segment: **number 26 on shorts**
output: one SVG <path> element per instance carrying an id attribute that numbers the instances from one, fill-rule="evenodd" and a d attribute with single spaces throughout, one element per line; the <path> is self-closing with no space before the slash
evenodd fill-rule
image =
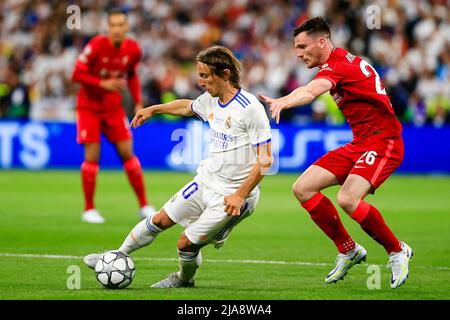
<path id="1" fill-rule="evenodd" d="M 376 151 L 366 151 L 358 160 L 356 163 L 357 164 L 365 162 L 368 165 L 372 165 L 374 164 L 376 159 L 377 153 Z"/>

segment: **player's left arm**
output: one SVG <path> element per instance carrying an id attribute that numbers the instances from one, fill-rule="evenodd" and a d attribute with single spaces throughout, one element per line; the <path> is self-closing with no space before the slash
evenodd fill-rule
<path id="1" fill-rule="evenodd" d="M 324 78 L 318 78 L 311 81 L 308 85 L 300 87 L 296 89 L 289 94 L 285 96 L 275 99 L 265 96 L 261 94 L 259 96 L 262 100 L 269 104 L 270 109 L 272 117 L 276 119 L 276 123 L 279 123 L 280 114 L 283 110 L 291 108 L 305 105 L 309 104 L 322 94 L 332 89 L 334 84 L 328 79 Z"/>
<path id="2" fill-rule="evenodd" d="M 135 113 L 139 110 L 143 108 L 142 100 L 141 87 L 141 83 L 138 74 L 138 66 L 142 57 L 142 54 L 139 48 L 133 63 L 130 66 L 128 74 L 128 86 L 132 97 L 134 101 L 135 105 L 134 109 Z"/>
<path id="3" fill-rule="evenodd" d="M 234 216 L 240 216 L 240 211 L 245 201 L 245 199 L 250 193 L 261 181 L 267 172 L 271 167 L 273 163 L 273 158 L 271 148 L 271 143 L 270 141 L 262 145 L 257 146 L 257 152 L 258 156 L 256 164 L 255 164 L 247 177 L 243 182 L 236 192 L 228 196 L 224 197 L 225 212 L 229 215 Z"/>

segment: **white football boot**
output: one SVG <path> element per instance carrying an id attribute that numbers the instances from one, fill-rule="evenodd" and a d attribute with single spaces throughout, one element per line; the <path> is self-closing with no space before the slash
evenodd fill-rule
<path id="1" fill-rule="evenodd" d="M 413 252 L 411 248 L 405 243 L 401 242 L 402 247 L 402 251 L 397 253 L 393 253 L 389 254 L 389 259 L 388 266 L 390 266 L 392 271 L 390 282 L 391 288 L 397 288 L 403 284 L 408 276 L 408 272 L 409 272 L 408 268 L 409 262 L 413 256 Z"/>
<path id="2" fill-rule="evenodd" d="M 145 219 L 150 217 L 154 215 L 156 213 L 156 209 L 153 206 L 147 205 L 140 209 L 139 216 L 140 214 L 141 219 Z"/>
<path id="3" fill-rule="evenodd" d="M 334 269 L 328 274 L 325 280 L 327 284 L 331 283 L 335 283 L 339 280 L 343 279 L 348 272 L 349 269 L 355 265 L 361 263 L 361 261 L 366 261 L 366 257 L 367 253 L 365 249 L 361 246 L 355 242 L 355 248 L 346 254 L 339 253 L 336 259 L 336 265 Z"/>
<path id="4" fill-rule="evenodd" d="M 83 221 L 94 224 L 101 224 L 105 222 L 105 220 L 96 209 L 90 209 L 84 212 L 83 213 L 81 219 Z"/>
<path id="5" fill-rule="evenodd" d="M 152 285 L 151 284 L 151 288 L 171 288 L 190 287 L 194 287 L 195 283 L 194 279 L 188 280 L 190 281 L 185 281 L 180 278 L 178 272 L 171 274 L 166 278 Z"/>

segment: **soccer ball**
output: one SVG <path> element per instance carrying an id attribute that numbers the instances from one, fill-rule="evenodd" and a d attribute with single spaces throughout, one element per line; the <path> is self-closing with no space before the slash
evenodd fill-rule
<path id="1" fill-rule="evenodd" d="M 111 289 L 123 289 L 130 285 L 134 278 L 135 274 L 135 268 L 134 263 L 130 257 L 126 253 L 119 251 L 110 251 L 101 255 L 95 266 L 96 279 L 105 287 Z"/>

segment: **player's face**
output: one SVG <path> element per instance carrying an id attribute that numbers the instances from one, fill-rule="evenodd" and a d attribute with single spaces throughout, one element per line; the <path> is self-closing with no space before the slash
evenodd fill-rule
<path id="1" fill-rule="evenodd" d="M 198 85 L 203 89 L 208 92 L 214 97 L 219 97 L 222 93 L 225 82 L 223 79 L 213 73 L 208 65 L 201 62 L 197 62 L 197 71 L 199 79 L 198 80 Z"/>
<path id="2" fill-rule="evenodd" d="M 120 46 L 120 45 L 125 38 L 126 34 L 128 31 L 128 24 L 126 15 L 122 14 L 113 14 L 109 17 L 108 22 L 108 29 L 109 37 L 115 46 Z"/>
<path id="3" fill-rule="evenodd" d="M 308 68 L 313 68 L 321 64 L 320 59 L 322 55 L 322 50 L 324 46 L 325 41 L 323 37 L 318 36 L 314 36 L 308 35 L 306 32 L 302 32 L 296 36 L 294 40 L 294 45 L 296 53 L 299 59 L 303 60 Z"/>

